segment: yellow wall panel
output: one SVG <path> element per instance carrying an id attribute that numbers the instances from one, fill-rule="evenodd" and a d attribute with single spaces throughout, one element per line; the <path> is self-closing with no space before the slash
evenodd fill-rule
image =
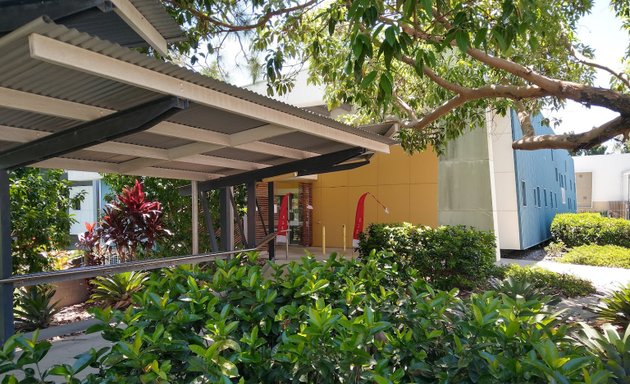
<path id="1" fill-rule="evenodd" d="M 410 215 L 409 184 L 398 184 L 396 185 L 379 185 L 377 198 L 388 208 L 389 213 L 384 212 L 384 210 L 378 211 L 378 222 L 395 222 L 410 221 Z"/>
<path id="2" fill-rule="evenodd" d="M 379 185 L 408 184 L 410 181 L 409 177 L 410 173 L 410 156 L 404 153 L 399 146 L 393 146 L 389 155 L 380 155 L 378 163 L 378 181 Z"/>
<path id="3" fill-rule="evenodd" d="M 438 204 L 438 189 L 437 184 L 415 184 L 410 186 L 410 223 L 415 224 L 426 225 L 434 227 L 438 226 L 438 214 L 436 208 Z"/>
<path id="4" fill-rule="evenodd" d="M 423 152 L 412 155 L 402 154 L 409 157 L 410 165 L 410 174 L 409 181 L 411 184 L 426 183 L 437 183 L 438 175 L 438 156 L 430 149 L 428 149 Z"/>
<path id="5" fill-rule="evenodd" d="M 377 185 L 378 181 L 378 167 L 380 156 L 385 156 L 387 155 L 377 154 L 370 159 L 370 164 L 345 172 L 348 174 L 347 185 L 350 186 L 362 186 Z"/>
<path id="6" fill-rule="evenodd" d="M 327 234 L 326 243 L 327 247 L 343 247 L 343 235 L 342 226 L 346 224 L 347 246 L 351 245 L 356 207 L 360 195 L 366 192 L 370 192 L 387 207 L 390 213 L 386 214 L 383 209 L 373 198 L 368 196 L 365 205 L 365 225 L 376 222 L 384 223 L 405 221 L 435 226 L 437 222 L 437 174 L 438 160 L 434 152 L 428 151 L 411 156 L 405 153 L 397 146 L 393 146 L 391 155 L 377 154 L 371 159 L 371 164 L 355 170 L 319 175 L 317 181 L 313 182 L 313 241 L 315 246 L 321 246 L 321 227 L 325 224 Z"/>

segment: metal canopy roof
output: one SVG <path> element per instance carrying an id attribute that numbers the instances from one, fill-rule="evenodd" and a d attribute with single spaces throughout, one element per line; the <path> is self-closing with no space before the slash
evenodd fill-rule
<path id="1" fill-rule="evenodd" d="M 89 34 L 129 47 L 147 47 L 152 44 L 159 52 L 166 53 L 166 43 L 171 43 L 185 39 L 185 35 L 180 27 L 157 0 L 0 0 L 0 36 L 7 34 L 38 17 L 47 16 L 56 22 Z"/>
<path id="2" fill-rule="evenodd" d="M 197 180 L 209 180 L 356 147 L 378 152 L 389 152 L 389 147 L 394 141 L 373 132 L 352 127 L 330 119 L 158 60 L 121 46 L 54 23 L 49 19 L 42 17 L 0 38 L 0 150 L 4 151 L 53 133 L 63 131 L 102 117 L 162 98 L 166 95 L 188 100 L 191 105 L 147 130 L 52 158 L 32 165 L 44 168 L 60 168 Z"/>

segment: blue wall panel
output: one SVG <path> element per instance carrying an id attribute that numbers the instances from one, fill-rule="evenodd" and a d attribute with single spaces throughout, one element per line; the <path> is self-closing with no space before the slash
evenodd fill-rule
<path id="1" fill-rule="evenodd" d="M 532 151 L 514 150 L 514 156 L 518 206 L 521 249 L 526 249 L 541 243 L 550 238 L 550 225 L 556 213 L 571 212 L 576 212 L 575 175 L 573 161 L 568 151 L 564 150 L 541 149 Z M 542 115 L 532 116 L 532 124 L 536 134 L 554 134 L 553 130 L 549 127 L 542 124 Z M 516 113 L 512 111 L 511 116 L 512 131 L 513 139 L 517 140 L 523 136 L 519 120 Z"/>

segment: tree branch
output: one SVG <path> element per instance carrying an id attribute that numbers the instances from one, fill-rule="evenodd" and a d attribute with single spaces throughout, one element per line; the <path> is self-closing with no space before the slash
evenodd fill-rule
<path id="1" fill-rule="evenodd" d="M 620 116 L 598 127 L 586 132 L 578 134 L 548 135 L 543 135 L 531 137 L 525 137 L 513 142 L 512 149 L 531 150 L 546 148 L 574 150 L 583 149 L 588 149 L 605 141 L 613 138 L 619 135 L 627 136 L 630 132 L 630 117 L 626 116 Z"/>
<path id="2" fill-rule="evenodd" d="M 168 3 L 173 7 L 186 9 L 198 19 L 220 27 L 225 28 L 224 32 L 236 32 L 256 29 L 265 25 L 271 18 L 307 8 L 316 4 L 319 0 L 311 0 L 306 3 L 287 8 L 283 8 L 268 12 L 260 16 L 256 22 L 252 24 L 240 25 L 231 24 L 217 19 L 194 8 L 194 6 L 188 6 L 180 0 L 162 0 Z"/>
<path id="3" fill-rule="evenodd" d="M 605 71 L 617 78 L 622 82 L 630 89 L 630 81 L 626 78 L 622 72 L 616 72 L 612 69 L 604 65 L 598 63 L 586 57 L 577 51 L 572 45 L 568 44 L 571 54 L 581 63 L 591 67 L 600 69 Z"/>

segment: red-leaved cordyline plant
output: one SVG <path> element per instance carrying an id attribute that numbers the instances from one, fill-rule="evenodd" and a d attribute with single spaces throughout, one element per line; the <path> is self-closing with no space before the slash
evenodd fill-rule
<path id="1" fill-rule="evenodd" d="M 170 231 L 162 227 L 162 213 L 161 204 L 156 201 L 147 201 L 140 182 L 136 180 L 133 188 L 125 187 L 115 200 L 107 205 L 104 210 L 104 215 L 101 222 L 94 226 L 86 226 L 88 230 L 83 236 L 79 244 L 81 248 L 86 250 L 86 255 L 89 259 L 99 253 L 102 244 L 107 252 L 116 252 L 122 262 L 136 259 L 138 251 L 150 252 L 160 238 L 170 235 Z"/>
<path id="2" fill-rule="evenodd" d="M 85 264 L 90 266 L 103 264 L 104 256 L 100 244 L 100 227 L 98 227 L 96 222 L 92 224 L 85 222 L 86 232 L 79 236 L 79 241 L 77 244 L 78 248 L 84 251 L 85 260 Z"/>

